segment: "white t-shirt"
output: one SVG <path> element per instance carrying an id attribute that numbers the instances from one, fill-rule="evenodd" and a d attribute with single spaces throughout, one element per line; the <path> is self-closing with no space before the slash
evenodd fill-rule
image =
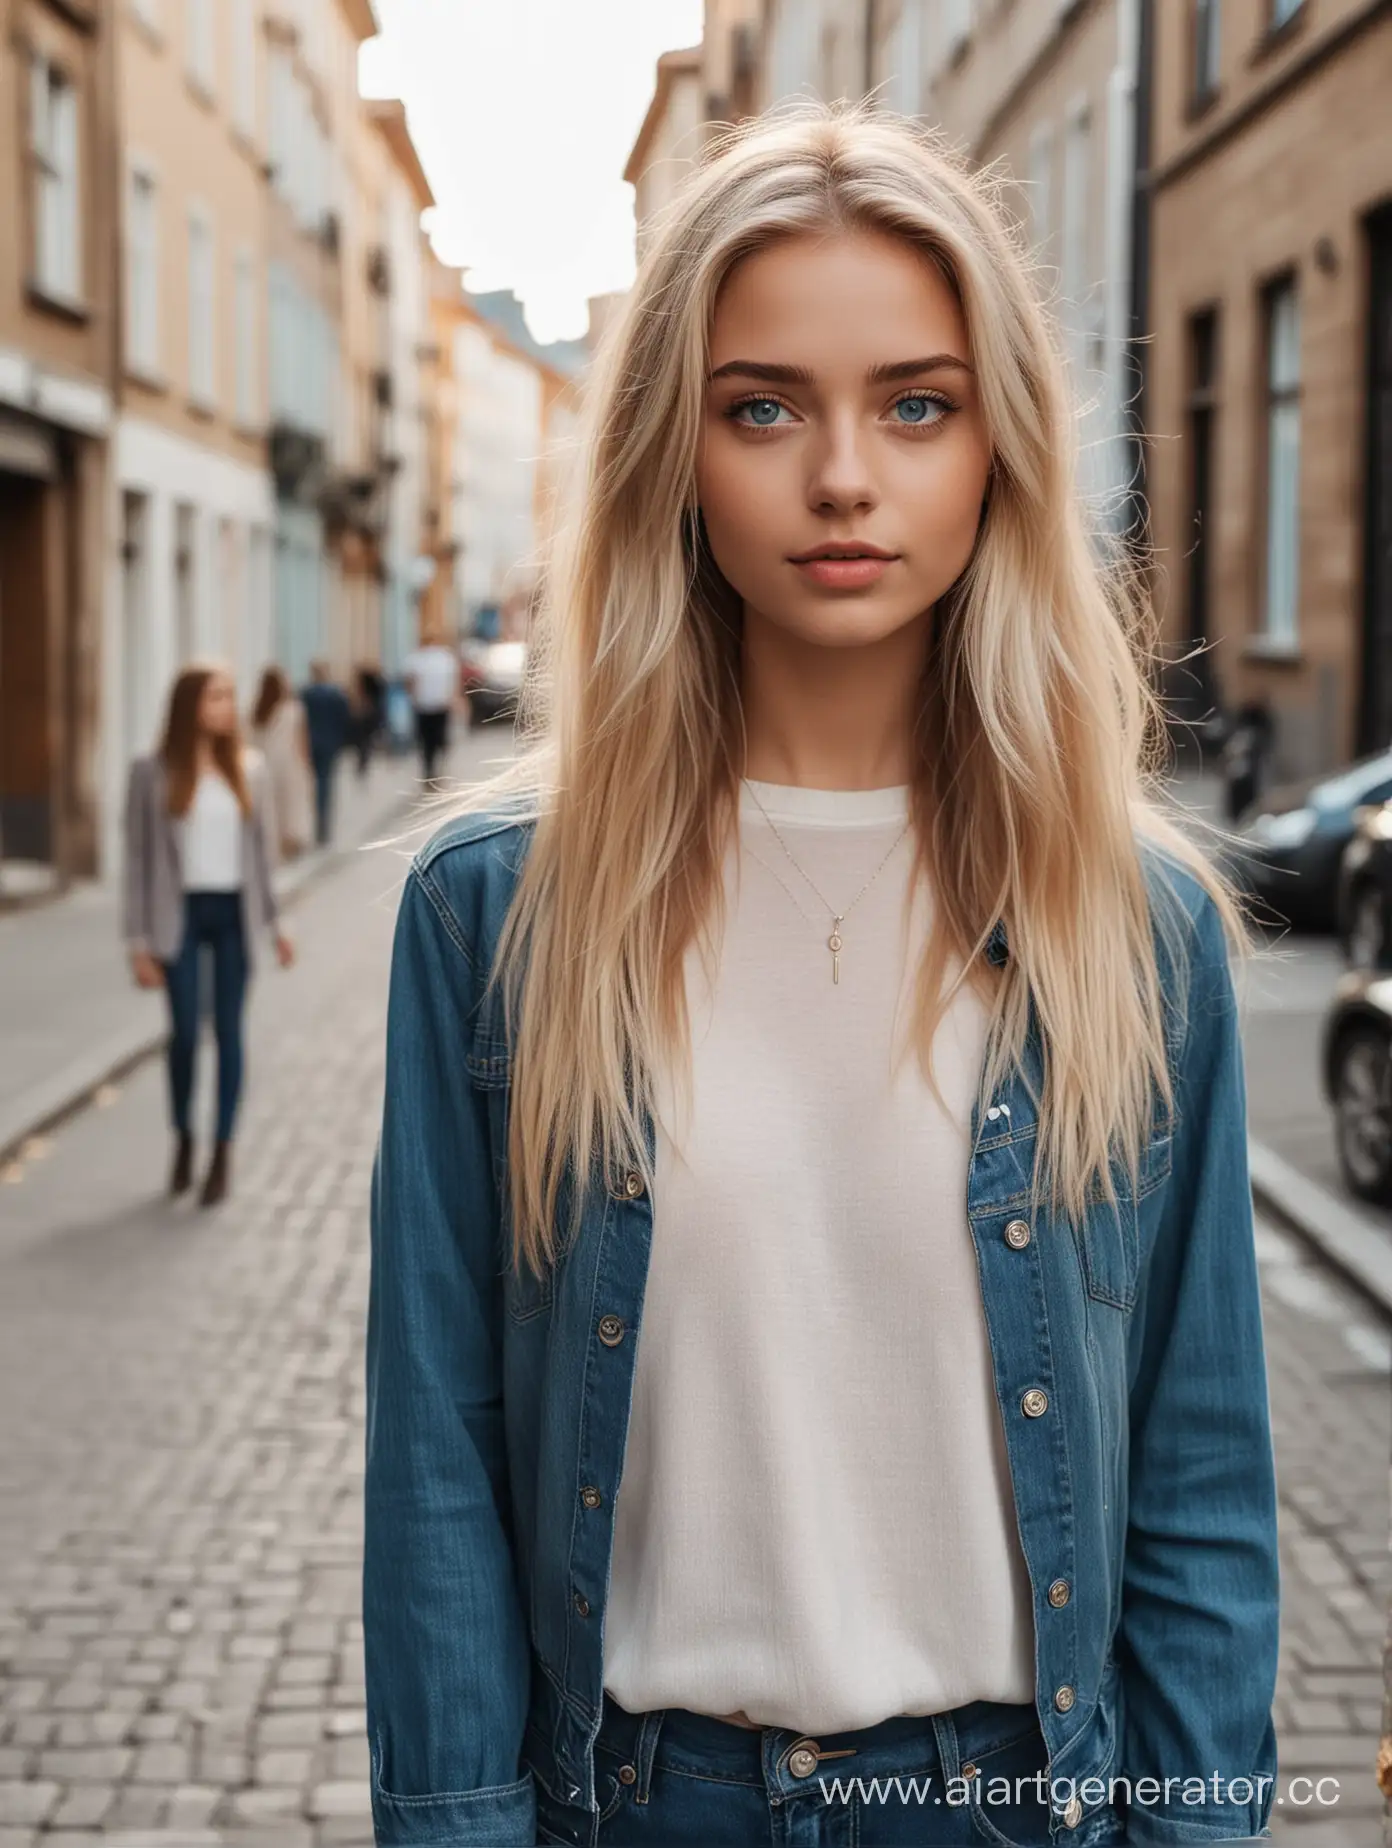
<path id="1" fill-rule="evenodd" d="M 841 925 L 840 983 L 832 983 L 831 916 L 799 876 L 743 787 L 738 844 L 725 861 L 728 921 L 713 992 L 707 989 L 695 945 L 686 960 L 693 1052 L 692 1112 L 680 1161 L 677 1099 L 659 1077 L 655 1219 L 605 1625 L 604 1687 L 630 1712 L 675 1707 L 819 1733 L 947 1710 L 976 1699 L 1025 1704 L 1033 1699 L 1033 1621 L 966 1205 L 971 1113 L 985 1048 L 986 1006 L 963 988 L 940 1028 L 933 1063 L 948 1109 L 936 1102 L 911 1053 L 891 1077 L 896 1004 L 908 985 L 932 907 L 921 883 L 905 938 L 912 837 L 905 838 Z M 849 792 L 752 785 L 815 885 L 836 905 L 850 905 L 906 822 L 908 787 Z"/>
<path id="2" fill-rule="evenodd" d="M 458 684 L 459 670 L 454 654 L 444 645 L 430 645 L 413 651 L 406 659 L 404 671 L 411 684 L 414 708 L 419 712 L 436 712 L 449 709 L 453 703 Z"/>
<path id="3" fill-rule="evenodd" d="M 184 891 L 237 891 L 242 883 L 243 815 L 235 794 L 223 774 L 208 769 L 199 776 L 191 805 L 180 826 L 182 881 Z"/>

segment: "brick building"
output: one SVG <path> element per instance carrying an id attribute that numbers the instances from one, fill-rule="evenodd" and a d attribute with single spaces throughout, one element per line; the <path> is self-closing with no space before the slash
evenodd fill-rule
<path id="1" fill-rule="evenodd" d="M 50 887 L 93 868 L 97 853 L 97 741 L 104 520 L 115 361 L 113 191 L 116 162 L 114 42 L 116 7 L 105 0 L 11 0 L 0 8 L 0 899 Z"/>
<path id="2" fill-rule="evenodd" d="M 1392 5 L 1357 0 L 1204 0 L 1204 4 L 1158 8 L 1151 178 L 1153 347 L 1146 407 L 1152 442 L 1148 480 L 1160 566 L 1156 590 L 1171 642 L 1212 641 L 1215 688 L 1225 703 L 1264 699 L 1274 712 L 1277 772 L 1314 772 L 1392 741 Z"/>

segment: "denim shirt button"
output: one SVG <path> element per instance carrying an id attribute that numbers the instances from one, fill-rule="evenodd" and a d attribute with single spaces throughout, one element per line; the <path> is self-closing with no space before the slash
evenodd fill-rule
<path id="1" fill-rule="evenodd" d="M 600 1508 L 602 1501 L 602 1493 L 598 1488 L 592 1485 L 587 1485 L 580 1491 L 580 1498 L 584 1507 L 589 1510 Z"/>
<path id="2" fill-rule="evenodd" d="M 629 1199 L 635 1198 L 643 1192 L 643 1184 L 641 1175 L 636 1172 L 629 1172 L 626 1176 L 624 1182 L 624 1192 Z"/>
<path id="3" fill-rule="evenodd" d="M 588 1618 L 591 1608 L 588 1600 L 582 1593 L 576 1592 L 574 1596 L 574 1607 L 578 1615 L 582 1618 Z"/>
<path id="4" fill-rule="evenodd" d="M 1054 1608 L 1062 1608 L 1068 1604 L 1071 1596 L 1071 1589 L 1068 1581 L 1060 1578 L 1050 1584 L 1047 1595 L 1049 1604 Z"/>
<path id="5" fill-rule="evenodd" d="M 1004 1229 L 1004 1240 L 1012 1250 L 1022 1250 L 1030 1243 L 1032 1235 L 1030 1226 L 1025 1221 L 1017 1219 L 1009 1222 Z"/>
<path id="6" fill-rule="evenodd" d="M 1047 1395 L 1042 1389 L 1032 1388 L 1024 1393 L 1021 1400 L 1021 1409 L 1026 1417 L 1035 1418 L 1042 1416 L 1047 1410 L 1049 1402 Z"/>
<path id="7" fill-rule="evenodd" d="M 1067 1713 L 1074 1707 L 1076 1699 L 1076 1692 L 1072 1686 L 1065 1684 L 1057 1689 L 1053 1698 L 1053 1703 L 1057 1711 L 1061 1713 Z"/>
<path id="8" fill-rule="evenodd" d="M 613 1313 L 606 1313 L 598 1321 L 598 1332 L 601 1342 L 608 1347 L 615 1347 L 622 1341 L 625 1329 L 622 1319 Z"/>
<path id="9" fill-rule="evenodd" d="M 1069 1800 L 1062 1814 L 1062 1820 L 1065 1827 L 1072 1830 L 1077 1827 L 1082 1817 L 1082 1803 L 1075 1793 Z"/>

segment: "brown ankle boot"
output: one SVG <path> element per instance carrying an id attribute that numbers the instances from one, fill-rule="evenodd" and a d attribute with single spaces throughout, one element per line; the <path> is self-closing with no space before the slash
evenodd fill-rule
<path id="1" fill-rule="evenodd" d="M 176 1197 L 186 1192 L 192 1184 L 193 1154 L 193 1141 L 190 1135 L 182 1134 L 177 1138 L 175 1158 L 170 1179 L 170 1194 Z"/>
<path id="2" fill-rule="evenodd" d="M 220 1141 L 216 1143 L 200 1196 L 200 1206 L 211 1207 L 223 1201 L 229 1189 L 230 1173 L 230 1142 Z"/>

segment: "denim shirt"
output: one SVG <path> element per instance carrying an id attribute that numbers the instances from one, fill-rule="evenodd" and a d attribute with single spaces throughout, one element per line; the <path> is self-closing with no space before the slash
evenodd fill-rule
<path id="1" fill-rule="evenodd" d="M 601 1717 L 605 1604 L 653 1222 L 653 1203 L 636 1174 L 593 1175 L 577 1235 L 541 1279 L 508 1263 L 502 1209 L 510 1065 L 500 993 L 482 990 L 531 834 L 531 823 L 475 814 L 447 826 L 414 859 L 400 907 L 391 974 L 384 1118 L 374 1174 L 368 1331 L 364 1627 L 373 1808 L 378 1843 L 402 1848 L 534 1843 L 537 1781 L 575 1817 L 574 1840 L 593 1843 L 597 1816 L 593 1747 Z M 1192 876 L 1146 851 L 1153 912 L 1165 901 L 1180 927 L 1178 954 L 1157 929 L 1176 1110 L 1144 1148 L 1137 1185 L 1118 1167 L 1119 1211 L 1099 1194 L 1080 1222 L 1030 1206 L 1041 1063 L 1033 1027 L 1021 1070 L 973 1115 L 968 1204 L 1022 1547 L 1034 1595 L 1036 1707 L 1050 1757 L 1052 1835 L 1080 1845 L 1114 1825 L 1106 1780 L 1133 1780 L 1127 1840 L 1171 1845 L 1251 1839 L 1265 1833 L 1273 1785 L 1228 1794 L 1231 1779 L 1273 1780 L 1278 1606 L 1275 1494 L 1246 1150 L 1244 1085 L 1234 999 L 1217 909 Z M 1000 963 L 1010 950 L 998 925 L 986 953 Z"/>

